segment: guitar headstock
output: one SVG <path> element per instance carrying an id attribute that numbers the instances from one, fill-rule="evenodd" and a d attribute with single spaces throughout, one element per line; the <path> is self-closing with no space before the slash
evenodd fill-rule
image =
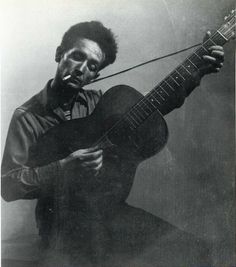
<path id="1" fill-rule="evenodd" d="M 224 21 L 225 19 L 225 23 L 221 26 L 219 30 L 218 30 L 222 36 L 226 39 L 226 41 L 230 40 L 231 38 L 235 38 L 235 23 L 236 11 L 235 9 L 231 11 L 229 15 L 225 16 Z"/>

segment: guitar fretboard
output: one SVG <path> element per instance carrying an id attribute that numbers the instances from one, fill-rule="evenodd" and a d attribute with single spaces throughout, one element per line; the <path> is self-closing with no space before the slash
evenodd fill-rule
<path id="1" fill-rule="evenodd" d="M 137 103 L 134 105 L 126 115 L 126 120 L 129 124 L 131 129 L 137 128 L 149 116 L 158 109 L 162 113 L 166 106 L 169 105 L 169 101 L 173 101 L 173 96 L 178 96 L 178 90 L 180 90 L 185 82 L 191 79 L 193 75 L 204 63 L 202 56 L 209 54 L 209 48 L 214 45 L 224 45 L 227 41 L 223 35 L 218 31 L 216 31 L 211 38 L 207 39 L 200 48 L 195 51 L 183 62 L 174 70 L 162 81 Z"/>

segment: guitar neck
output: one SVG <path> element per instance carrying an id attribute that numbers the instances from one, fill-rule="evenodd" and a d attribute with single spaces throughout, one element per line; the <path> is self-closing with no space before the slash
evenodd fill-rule
<path id="1" fill-rule="evenodd" d="M 207 39 L 201 46 L 190 55 L 178 66 L 162 81 L 145 97 L 146 101 L 150 102 L 155 105 L 156 109 L 158 109 L 164 116 L 166 106 L 169 106 L 169 102 L 173 100 L 173 96 L 179 96 L 180 92 L 182 86 L 192 79 L 193 79 L 194 73 L 198 72 L 201 67 L 203 66 L 204 62 L 201 56 L 209 54 L 209 50 L 208 50 L 211 46 L 218 45 L 224 45 L 227 41 L 217 30 L 211 38 Z"/>
<path id="2" fill-rule="evenodd" d="M 134 105 L 128 113 L 127 116 L 133 129 L 134 128 L 138 127 L 143 121 L 155 111 L 157 110 L 165 116 L 165 111 L 167 106 L 169 106 L 171 100 L 173 102 L 173 96 L 178 97 L 180 91 L 183 85 L 188 81 L 192 79 L 194 73 L 199 70 L 204 63 L 202 56 L 209 54 L 208 50 L 211 46 L 218 45 L 223 45 L 229 40 L 221 33 L 220 29 L 213 33 L 211 37 L 205 41 L 202 45 L 189 56 L 163 80 L 145 96 L 137 103 Z"/>

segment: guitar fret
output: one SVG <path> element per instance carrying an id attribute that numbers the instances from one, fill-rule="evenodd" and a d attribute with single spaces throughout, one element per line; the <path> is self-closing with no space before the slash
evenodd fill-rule
<path id="1" fill-rule="evenodd" d="M 160 87 L 163 92 L 164 90 L 164 92 L 168 97 L 169 95 L 165 89 L 160 85 L 158 86 Z M 161 92 L 161 91 L 160 90 L 160 92 Z"/>
<path id="2" fill-rule="evenodd" d="M 132 118 L 130 121 L 127 116 L 126 116 L 129 123 L 131 123 L 131 126 L 134 127 L 134 130 L 137 126 L 133 123 Z"/>
<path id="3" fill-rule="evenodd" d="M 154 94 L 156 93 L 156 91 L 152 91 L 152 94 L 154 98 L 158 103 L 159 104 L 161 104 L 157 98 L 156 98 Z"/>
<path id="4" fill-rule="evenodd" d="M 200 68 L 202 64 L 202 60 L 199 56 L 198 57 L 196 53 L 193 53 L 193 54 L 189 56 L 189 58 L 192 62 L 197 68 Z"/>
<path id="5" fill-rule="evenodd" d="M 140 100 L 143 101 L 140 103 L 142 103 L 149 109 L 150 109 L 151 113 L 152 111 L 149 106 L 148 106 L 146 102 L 145 104 L 145 97 L 144 100 Z M 149 115 L 149 114 L 150 113 L 146 114 Z M 142 106 L 141 107 L 142 109 Z M 148 112 L 149 112 L 149 111 L 148 110 Z"/>
<path id="6" fill-rule="evenodd" d="M 217 30 L 212 38 L 213 39 L 215 40 L 218 45 L 224 45 L 228 40 L 224 34 L 223 36 L 223 33 L 218 30 L 218 32 Z"/>
<path id="7" fill-rule="evenodd" d="M 132 117 L 134 121 L 138 123 L 142 122 L 143 119 L 140 117 L 139 117 L 137 113 L 134 112 L 129 114 L 131 115 L 131 119 Z M 136 118 L 137 120 L 138 121 L 135 120 Z M 131 112 L 133 111 L 132 109 Z"/>
<path id="8" fill-rule="evenodd" d="M 194 54 L 201 60 L 202 60 L 200 56 L 199 58 L 199 56 L 196 52 L 192 53 Z"/>
<path id="9" fill-rule="evenodd" d="M 150 114 L 139 104 L 142 104 L 142 102 L 138 103 L 137 104 L 137 105 L 133 108 L 137 110 L 134 111 L 139 112 L 139 114 L 141 114 L 140 118 L 141 117 L 143 119 L 142 115 L 143 116 L 143 111 L 144 113 L 146 116 Z M 142 110 L 142 111 L 140 110 L 141 108 Z M 145 119 L 145 116 L 144 117 Z"/>
<path id="10" fill-rule="evenodd" d="M 139 124 L 139 122 L 134 119 L 136 118 L 132 117 L 131 113 L 127 113 L 127 116 L 129 116 L 131 120 L 127 119 L 131 122 L 134 123 L 134 127 L 137 127 Z M 135 125 L 136 124 L 138 125 Z"/>
<path id="11" fill-rule="evenodd" d="M 152 98 L 151 96 L 149 100 L 147 96 L 147 100 L 148 100 L 151 105 L 152 103 L 152 106 L 156 109 L 157 108 L 154 104 L 153 96 Z"/>
<path id="12" fill-rule="evenodd" d="M 200 47 L 202 48 L 208 53 L 210 52 L 206 49 L 208 48 L 203 47 L 205 46 L 203 45 Z"/>
<path id="13" fill-rule="evenodd" d="M 189 75 L 189 74 L 192 75 L 181 65 L 180 64 L 176 70 L 181 74 L 181 75 L 184 79 L 184 80 L 188 79 Z"/>
<path id="14" fill-rule="evenodd" d="M 140 117 L 140 115 L 139 114 L 134 112 L 134 110 L 131 110 L 130 113 L 131 116 L 133 116 L 137 119 L 139 120 L 136 122 L 139 123 L 138 121 L 141 120 L 140 122 L 142 122 L 145 117 L 144 118 Z M 136 109 L 136 111 L 137 111 L 137 110 Z M 131 113 L 132 112 L 134 113 Z M 134 120 L 135 120 L 135 119 L 134 118 Z"/>
<path id="15" fill-rule="evenodd" d="M 205 50 L 201 47 L 195 52 L 197 52 L 200 58 L 202 58 L 205 54 L 206 56 L 206 54 Z"/>
<path id="16" fill-rule="evenodd" d="M 187 70 L 188 70 L 188 71 L 192 76 L 192 72 L 193 73 L 197 70 L 199 69 L 195 66 L 197 65 L 195 65 L 188 59 L 186 59 L 182 64 L 183 67 Z"/>
<path id="17" fill-rule="evenodd" d="M 219 31 L 216 32 L 226 41 L 228 41 L 228 39 Z"/>
<path id="18" fill-rule="evenodd" d="M 134 127 L 135 130 L 136 126 L 132 119 L 131 120 L 131 116 L 129 120 L 129 118 L 130 114 L 128 112 L 126 115 L 125 113 L 124 120 L 126 120 L 127 121 L 130 126 L 130 127 Z"/>
<path id="19" fill-rule="evenodd" d="M 149 100 L 146 98 L 145 98 L 141 100 L 141 108 L 143 112 L 144 110 L 145 114 L 146 117 L 150 115 L 155 109 L 156 111 L 156 107 L 152 105 L 150 105 Z"/>
<path id="20" fill-rule="evenodd" d="M 173 92 L 175 92 L 175 90 L 165 79 L 165 83 L 170 87 Z"/>
<path id="21" fill-rule="evenodd" d="M 141 106 L 142 103 L 140 102 L 135 105 L 137 106 L 134 106 L 133 110 L 134 114 L 140 117 L 141 120 L 142 118 L 142 120 L 146 118 L 146 117 L 149 113 Z"/>
<path id="22" fill-rule="evenodd" d="M 177 69 L 176 67 L 175 72 L 177 72 L 177 73 L 185 82 L 185 79 Z"/>
<path id="23" fill-rule="evenodd" d="M 160 96 L 162 100 L 166 100 L 165 99 L 158 91 L 156 93 Z"/>
<path id="24" fill-rule="evenodd" d="M 213 41 L 213 40 L 209 38 L 208 40 L 204 42 L 203 46 L 206 50 L 207 48 L 207 53 L 209 54 L 208 48 L 209 49 L 212 45 L 216 45 Z"/>
<path id="25" fill-rule="evenodd" d="M 170 75 L 171 79 L 179 86 L 181 85 Z"/>
<path id="26" fill-rule="evenodd" d="M 164 82 L 166 81 L 162 81 L 162 82 L 159 86 L 156 91 L 160 94 L 165 98 L 167 94 L 168 97 L 170 95 L 167 93 L 168 89 L 171 91 L 172 91 L 170 87 L 165 83 Z"/>
<path id="27" fill-rule="evenodd" d="M 154 105 L 156 104 L 154 103 L 158 103 L 157 102 L 153 96 L 151 95 L 148 96 L 148 101 L 156 108 L 158 107 Z"/>
<path id="28" fill-rule="evenodd" d="M 170 87 L 174 89 L 175 91 L 177 87 L 178 88 L 181 86 L 179 85 L 181 84 L 177 83 L 176 82 L 171 76 L 170 74 L 166 79 L 166 81 Z"/>
<path id="29" fill-rule="evenodd" d="M 191 58 L 186 59 L 198 70 L 198 67 L 189 59 Z"/>
<path id="30" fill-rule="evenodd" d="M 209 41 L 210 41 L 214 44 L 212 45 L 218 45 L 212 40 L 214 39 L 208 39 L 207 43 Z"/>
<path id="31" fill-rule="evenodd" d="M 180 66 L 181 67 L 183 67 L 187 72 L 188 73 L 191 75 L 191 73 L 187 70 L 189 69 L 186 69 L 183 65 L 182 63 Z"/>

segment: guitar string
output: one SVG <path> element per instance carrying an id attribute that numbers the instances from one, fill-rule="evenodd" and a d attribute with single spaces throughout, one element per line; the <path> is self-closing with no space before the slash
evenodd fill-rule
<path id="1" fill-rule="evenodd" d="M 126 114 L 116 123 L 100 138 L 99 138 L 95 144 L 96 145 L 102 144 L 103 140 L 104 141 L 106 142 L 107 140 L 106 138 L 109 133 L 116 127 L 120 124 L 124 122 L 124 118 L 127 117 L 127 114 Z M 196 52 L 201 49 L 204 48 L 204 44 L 205 44 L 210 40 L 216 36 L 219 37 L 221 36 L 217 36 L 218 32 L 216 30 L 213 35 L 204 42 L 200 48 L 195 51 Z M 128 113 L 135 109 L 135 106 L 140 104 L 144 101 L 146 96 L 145 96 L 128 111 Z M 223 30 L 225 26 L 224 25 L 220 27 L 218 31 L 222 31 Z M 159 85 L 158 84 L 155 88 L 150 91 L 147 96 L 155 89 L 158 88 Z M 227 29 L 226 33 L 231 30 L 232 27 L 235 27 L 233 26 L 228 29 Z M 231 23 L 235 18 L 233 17 L 229 22 Z M 185 61 L 189 59 L 192 55 L 190 55 Z M 182 62 L 176 69 L 183 64 Z M 170 76 L 175 70 L 171 72 Z M 129 122 L 131 121 L 127 118 Z M 133 117 L 129 118 L 132 119 L 132 118 Z M 138 123 L 137 127 L 139 125 Z M 135 122 L 137 123 L 136 120 Z"/>

